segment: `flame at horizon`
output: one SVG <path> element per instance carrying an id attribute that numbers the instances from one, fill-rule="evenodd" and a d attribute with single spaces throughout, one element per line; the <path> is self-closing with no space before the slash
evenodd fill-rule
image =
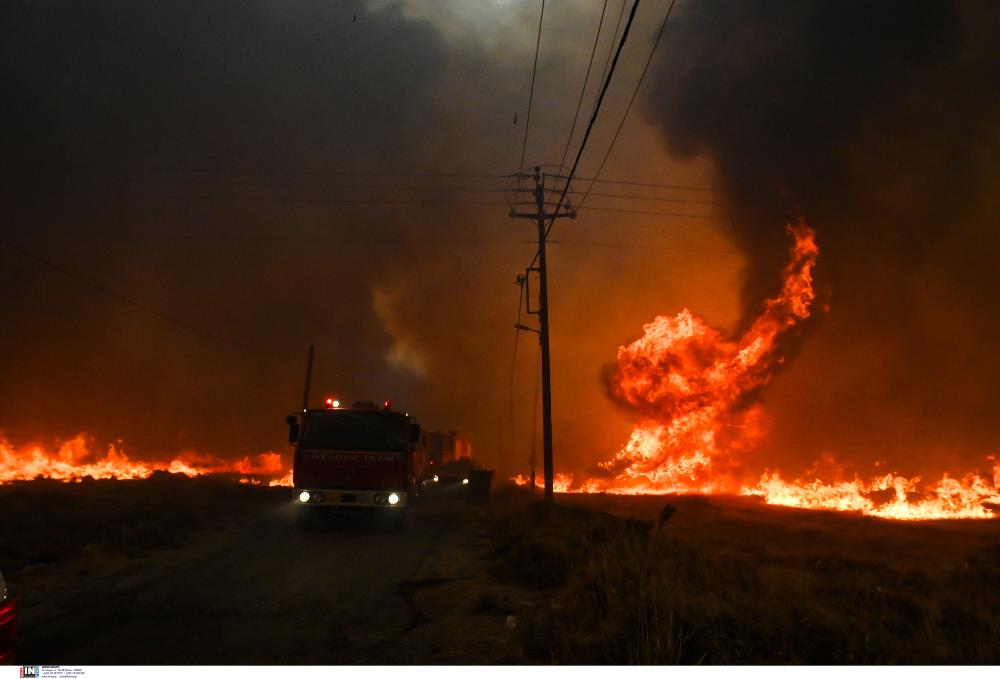
<path id="1" fill-rule="evenodd" d="M 804 508 L 858 512 L 866 515 L 899 520 L 961 518 L 982 519 L 1000 517 L 1000 461 L 993 459 L 992 479 L 975 471 L 954 479 L 945 473 L 933 484 L 893 472 L 865 480 L 855 475 L 851 481 L 823 481 L 816 475 L 786 481 L 779 469 L 749 474 L 743 459 L 767 432 L 767 415 L 753 397 L 770 382 L 783 359 L 781 338 L 810 315 L 815 296 L 812 273 L 819 254 L 813 230 L 803 223 L 787 227 L 793 239 L 779 295 L 764 302 L 762 313 L 740 337 L 731 339 L 686 308 L 672 317 L 660 316 L 644 326 L 644 336 L 618 350 L 618 364 L 607 380 L 610 397 L 637 414 L 636 426 L 620 451 L 585 478 L 556 474 L 555 492 L 630 494 L 737 494 L 758 497 L 770 504 Z M 38 445 L 15 447 L 0 435 L 0 485 L 42 478 L 71 482 L 92 479 L 144 479 L 158 470 L 193 477 L 209 474 L 238 474 L 242 484 L 292 486 L 292 474 L 278 453 L 266 452 L 234 461 L 188 452 L 164 461 L 144 461 L 131 458 L 121 446 L 109 445 L 102 455 L 84 434 L 58 444 L 54 453 Z M 526 477 L 514 477 L 516 484 L 528 484 Z"/>
<path id="2" fill-rule="evenodd" d="M 159 471 L 194 477 L 209 474 L 242 474 L 241 483 L 261 482 L 257 477 L 271 477 L 268 485 L 291 485 L 290 470 L 286 474 L 281 455 L 274 452 L 266 452 L 233 461 L 187 451 L 167 461 L 145 461 L 133 459 L 119 446 L 110 443 L 105 453 L 101 454 L 83 433 L 73 438 L 59 443 L 54 453 L 35 443 L 17 448 L 0 435 L 0 485 L 43 478 L 68 482 L 79 482 L 86 478 L 101 480 L 111 479 L 120 480 L 144 479 Z"/>
<path id="3" fill-rule="evenodd" d="M 639 419 L 628 441 L 613 459 L 598 466 L 607 474 L 606 488 L 639 492 L 728 492 L 737 486 L 741 454 L 756 443 L 766 430 L 765 414 L 759 405 L 746 403 L 748 396 L 769 383 L 778 364 L 782 362 L 779 338 L 809 314 L 813 300 L 812 271 L 819 254 L 813 230 L 803 222 L 787 227 L 793 241 L 780 295 L 766 301 L 762 313 L 741 337 L 731 340 L 686 308 L 673 317 L 661 316 L 644 326 L 644 336 L 618 350 L 618 365 L 607 381 L 612 399 L 636 412 Z"/>
<path id="4" fill-rule="evenodd" d="M 737 494 L 760 497 L 769 504 L 815 509 L 859 512 L 867 515 L 900 520 L 997 517 L 1000 505 L 1000 462 L 994 464 L 992 480 L 972 471 L 958 480 L 945 474 L 933 484 L 921 485 L 921 478 L 889 473 L 866 481 L 856 476 L 852 481 L 826 482 L 816 479 L 784 480 L 779 471 L 765 471 L 755 484 L 746 484 L 747 473 L 743 466 L 744 453 L 757 444 L 767 431 L 767 414 L 752 396 L 768 384 L 783 360 L 781 337 L 810 315 L 815 296 L 812 273 L 819 254 L 813 230 L 803 222 L 786 229 L 793 240 L 779 295 L 765 301 L 762 312 L 743 335 L 731 340 L 686 308 L 673 317 L 660 316 L 644 326 L 644 336 L 618 350 L 618 364 L 607 380 L 610 397 L 637 414 L 637 422 L 629 439 L 612 459 L 598 465 L 594 474 L 580 480 L 571 474 L 556 474 L 554 488 L 556 492 L 631 494 Z M 513 477 L 518 486 L 528 484 L 526 477 Z"/>

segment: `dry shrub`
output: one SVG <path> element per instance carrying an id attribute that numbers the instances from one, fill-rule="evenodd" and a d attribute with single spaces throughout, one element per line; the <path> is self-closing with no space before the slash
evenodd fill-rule
<path id="1" fill-rule="evenodd" d="M 903 572 L 882 562 L 853 560 L 830 554 L 740 554 L 689 543 L 650 523 L 621 520 L 598 512 L 558 506 L 509 519 L 500 531 L 497 572 L 547 591 L 564 603 L 561 608 L 540 607 L 522 613 L 523 640 L 528 655 L 538 661 L 571 664 L 613 663 L 618 664 L 720 663 L 731 664 L 878 664 L 997 663 L 1000 656 L 1000 546 L 973 551 L 960 568 L 943 574 L 923 572 L 917 563 Z"/>

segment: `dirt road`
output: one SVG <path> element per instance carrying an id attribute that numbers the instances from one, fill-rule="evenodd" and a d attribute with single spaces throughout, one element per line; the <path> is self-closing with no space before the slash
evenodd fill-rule
<path id="1" fill-rule="evenodd" d="M 493 662 L 509 660 L 514 639 L 498 614 L 475 615 L 475 583 L 483 570 L 482 551 L 466 507 L 439 501 L 416 506 L 405 530 L 396 532 L 357 522 L 337 522 L 307 532 L 295 529 L 290 503 L 269 503 L 238 521 L 199 534 L 184 549 L 156 554 L 105 574 L 63 577 L 56 586 L 30 588 L 21 595 L 19 661 L 27 663 L 66 664 L 291 664 Z M 449 609 L 447 598 L 455 599 L 454 611 Z"/>

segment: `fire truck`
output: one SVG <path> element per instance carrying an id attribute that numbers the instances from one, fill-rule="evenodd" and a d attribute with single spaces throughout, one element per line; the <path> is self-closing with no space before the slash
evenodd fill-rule
<path id="1" fill-rule="evenodd" d="M 338 400 L 327 396 L 324 408 L 306 410 L 288 415 L 289 442 L 295 446 L 293 469 L 293 497 L 300 526 L 309 526 L 320 512 L 362 513 L 382 513 L 396 527 L 402 526 L 409 504 L 420 492 L 426 454 L 421 442 L 420 427 L 410 414 L 393 410 L 390 400 L 384 401 L 380 407 L 371 401 L 361 401 L 344 408 Z"/>

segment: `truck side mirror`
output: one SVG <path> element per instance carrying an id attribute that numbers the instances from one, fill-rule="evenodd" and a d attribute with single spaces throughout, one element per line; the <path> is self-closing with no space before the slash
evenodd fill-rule
<path id="1" fill-rule="evenodd" d="M 298 443 L 300 430 L 299 422 L 297 416 L 293 415 L 290 415 L 286 418 L 286 422 L 289 427 L 288 441 L 292 444 Z"/>
<path id="2" fill-rule="evenodd" d="M 421 429 L 419 424 L 412 424 L 410 427 L 410 442 L 414 444 L 419 444 L 420 440 Z"/>

